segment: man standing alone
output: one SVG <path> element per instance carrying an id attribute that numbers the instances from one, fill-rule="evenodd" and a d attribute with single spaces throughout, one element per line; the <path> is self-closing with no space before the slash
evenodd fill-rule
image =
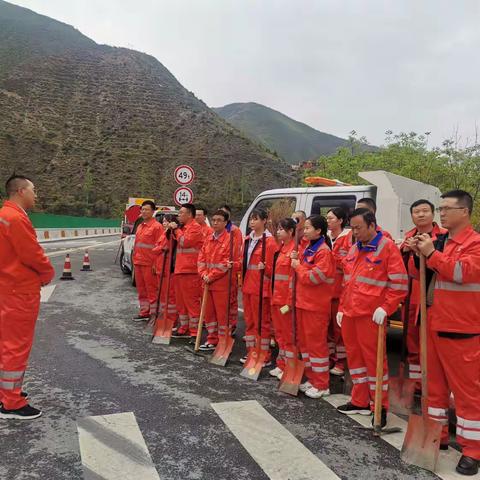
<path id="1" fill-rule="evenodd" d="M 33 342 L 35 326 L 40 304 L 40 286 L 50 283 L 55 273 L 51 264 L 37 240 L 34 229 L 26 213 L 35 203 L 36 195 L 33 183 L 26 177 L 14 175 L 6 183 L 6 191 L 8 199 L 0 210 L 0 403 L 0 418 L 33 419 L 41 416 L 42 412 L 28 404 L 26 395 L 22 390 L 23 380 Z"/>

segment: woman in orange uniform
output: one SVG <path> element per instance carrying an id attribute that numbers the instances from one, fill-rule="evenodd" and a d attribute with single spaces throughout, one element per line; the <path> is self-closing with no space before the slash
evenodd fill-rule
<path id="1" fill-rule="evenodd" d="M 293 355 L 292 342 L 292 315 L 291 310 L 284 314 L 280 311 L 282 307 L 289 304 L 289 286 L 291 279 L 292 268 L 291 267 L 291 254 L 295 248 L 295 243 L 294 239 L 296 230 L 296 222 L 291 218 L 285 218 L 279 222 L 277 233 L 277 238 L 281 244 L 280 250 L 274 255 L 272 268 L 272 284 L 271 315 L 274 327 L 276 341 L 279 347 L 279 352 L 276 361 L 276 367 L 268 373 L 272 376 L 281 380 L 285 366 L 285 360 L 286 356 Z"/>
<path id="2" fill-rule="evenodd" d="M 273 257 L 278 248 L 276 241 L 266 227 L 268 216 L 267 211 L 260 209 L 254 209 L 251 214 L 249 224 L 252 230 L 245 240 L 243 262 L 243 285 L 242 289 L 245 324 L 246 328 L 245 337 L 247 353 L 255 347 L 255 338 L 258 332 L 260 292 L 260 270 L 266 269 L 264 274 L 261 332 L 261 349 L 270 350 L 270 286 L 271 272 L 270 268 L 265 269 L 265 266 L 271 266 Z M 262 263 L 262 244 L 265 240 L 265 261 Z M 265 362 L 265 366 L 270 366 L 270 355 L 268 355 Z M 246 362 L 247 355 L 240 359 L 241 364 Z"/>
<path id="3" fill-rule="evenodd" d="M 335 270 L 335 262 L 331 249 L 331 244 L 327 234 L 328 227 L 326 219 L 319 215 L 312 215 L 305 221 L 304 236 L 310 242 L 306 249 L 300 254 L 300 258 L 293 258 L 291 264 L 296 273 L 296 309 L 299 331 L 299 346 L 305 365 L 306 382 L 300 385 L 300 390 L 312 398 L 320 398 L 330 394 L 329 385 L 329 355 L 327 337 L 331 311 L 331 303 L 333 294 Z"/>

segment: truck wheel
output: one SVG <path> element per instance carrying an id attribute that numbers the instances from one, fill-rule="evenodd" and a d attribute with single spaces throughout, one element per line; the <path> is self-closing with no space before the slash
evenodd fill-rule
<path id="1" fill-rule="evenodd" d="M 124 259 L 124 254 L 123 249 L 120 256 L 119 264 L 120 262 L 120 267 L 123 273 L 126 274 L 130 274 L 130 270 L 128 266 L 125 264 Z"/>

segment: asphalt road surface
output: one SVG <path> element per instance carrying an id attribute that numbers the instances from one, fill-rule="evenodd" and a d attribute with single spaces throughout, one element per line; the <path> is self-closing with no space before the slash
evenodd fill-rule
<path id="1" fill-rule="evenodd" d="M 136 293 L 114 260 L 118 247 L 118 236 L 44 244 L 58 272 L 53 286 L 45 290 L 33 350 L 24 388 L 30 394 L 30 403 L 44 411 L 42 418 L 28 422 L 0 420 L 1 450 L 0 479 L 89 479 L 248 480 L 385 479 L 423 479 L 438 478 L 433 474 L 402 463 L 398 450 L 405 432 L 405 420 L 390 416 L 389 422 L 402 424 L 404 433 L 375 438 L 354 419 L 337 413 L 332 405 L 344 402 L 342 381 L 332 380 L 332 396 L 325 400 L 289 397 L 277 391 L 277 383 L 265 369 L 258 383 L 239 377 L 241 367 L 238 360 L 243 353 L 242 330 L 238 335 L 232 358 L 226 368 L 213 366 L 185 351 L 185 340 L 173 340 L 171 346 L 153 345 L 141 326 L 130 320 L 136 312 Z M 459 478 L 452 473 L 459 453 L 450 448 L 449 457 L 442 453 L 440 478 Z M 59 282 L 66 250 L 71 252 L 74 281 Z M 92 272 L 80 272 L 84 246 L 89 248 Z M 392 349 L 398 348 L 398 337 L 389 342 Z M 360 421 L 370 422 L 369 418 L 361 416 Z"/>

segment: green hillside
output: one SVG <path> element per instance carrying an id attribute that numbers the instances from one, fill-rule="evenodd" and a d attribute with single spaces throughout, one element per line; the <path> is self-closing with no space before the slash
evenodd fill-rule
<path id="1" fill-rule="evenodd" d="M 227 201 L 237 210 L 244 208 L 256 194 L 265 189 L 282 186 L 290 182 L 288 165 L 255 143 L 222 119 L 180 84 L 172 74 L 154 57 L 132 50 L 96 44 L 72 27 L 0 0 L 0 178 L 1 182 L 13 172 L 22 173 L 32 177 L 38 186 L 40 210 L 51 213 L 110 217 L 120 212 L 129 196 L 153 197 L 163 204 L 171 204 L 174 189 L 173 172 L 176 165 L 188 162 L 196 169 L 196 180 L 193 187 L 195 199 L 212 208 Z"/>
<path id="2" fill-rule="evenodd" d="M 270 150 L 277 153 L 291 164 L 295 164 L 316 158 L 321 155 L 332 154 L 340 147 L 348 145 L 347 140 L 316 130 L 303 123 L 296 121 L 285 115 L 272 109 L 256 103 L 234 103 L 214 109 L 217 113 L 230 123 L 242 131 L 255 142 L 265 145 Z"/>

